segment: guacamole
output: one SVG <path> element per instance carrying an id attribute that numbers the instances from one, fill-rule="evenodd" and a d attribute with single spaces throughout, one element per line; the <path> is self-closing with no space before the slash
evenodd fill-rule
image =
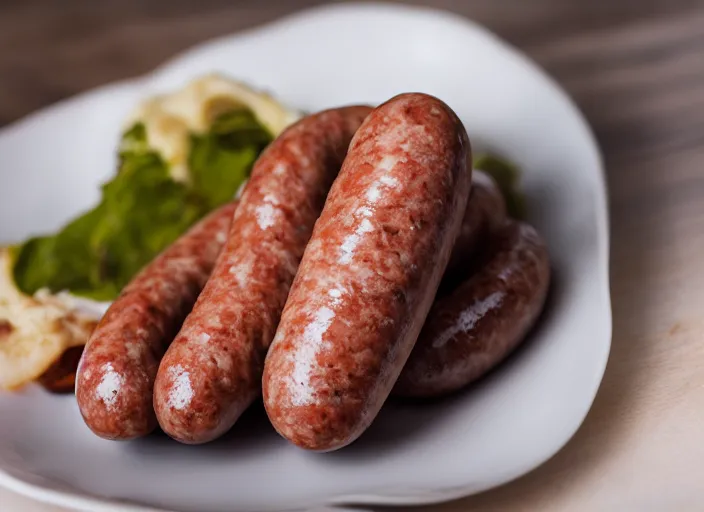
<path id="1" fill-rule="evenodd" d="M 33 238 L 13 248 L 13 273 L 16 285 L 23 293 L 32 294 L 44 287 L 53 292 L 67 290 L 76 295 L 103 301 L 113 300 L 136 273 L 208 212 L 232 199 L 240 186 L 247 177 L 258 155 L 273 138 L 249 110 L 239 109 L 219 115 L 205 134 L 191 134 L 188 161 L 188 180 L 175 180 L 163 158 L 150 147 L 144 124 L 137 122 L 123 134 L 119 150 L 119 166 L 116 176 L 102 187 L 102 198 L 98 205 L 70 222 L 56 234 Z"/>

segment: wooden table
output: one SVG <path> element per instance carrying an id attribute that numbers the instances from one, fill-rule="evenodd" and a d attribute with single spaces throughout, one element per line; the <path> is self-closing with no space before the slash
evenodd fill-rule
<path id="1" fill-rule="evenodd" d="M 426 3 L 465 14 L 492 29 L 543 65 L 575 98 L 593 126 L 605 155 L 610 193 L 612 246 L 611 269 L 614 322 L 613 347 L 606 374 L 592 411 L 572 441 L 557 456 L 532 473 L 504 487 L 474 497 L 423 510 L 629 511 L 704 510 L 704 179 L 704 2 L 687 0 L 607 0 L 588 2 L 557 0 L 446 0 Z M 231 0 L 166 1 L 108 0 L 93 2 L 75 0 L 4 0 L 0 6 L 0 125 L 67 96 L 107 82 L 147 72 L 173 54 L 207 38 L 236 31 L 318 2 L 302 0 L 237 1 Z M 0 490 L 0 510 L 58 511 Z"/>

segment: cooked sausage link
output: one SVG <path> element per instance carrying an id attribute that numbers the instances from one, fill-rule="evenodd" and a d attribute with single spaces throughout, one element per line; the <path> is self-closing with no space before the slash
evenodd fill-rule
<path id="1" fill-rule="evenodd" d="M 480 378 L 502 361 L 523 341 L 542 310 L 550 283 L 549 257 L 544 241 L 533 227 L 518 221 L 507 221 L 492 241 L 492 256 L 485 265 L 450 294 L 437 300 L 433 306 L 413 351 L 394 388 L 394 394 L 412 397 L 430 397 L 444 395 L 464 387 Z"/>
<path id="2" fill-rule="evenodd" d="M 300 260 L 331 185 L 338 173 L 353 135 L 371 109 L 362 105 L 330 110 L 306 117 L 283 132 L 263 153 L 255 164 L 232 223 L 228 239 L 209 280 L 192 311 L 162 360 L 155 383 L 154 404 L 160 426 L 167 434 L 184 443 L 202 443 L 214 439 L 229 429 L 260 392 L 263 363 Z"/>
<path id="3" fill-rule="evenodd" d="M 223 206 L 200 221 L 143 269 L 125 288 L 103 317 L 87 343 L 79 364 L 76 377 L 76 395 L 80 411 L 87 425 L 98 435 L 107 439 L 126 440 L 146 435 L 156 427 L 157 423 L 152 402 L 153 385 L 160 359 L 198 297 L 215 263 L 218 254 L 226 239 L 229 226 L 238 203 L 234 201 Z"/>
<path id="4" fill-rule="evenodd" d="M 404 93 L 373 110 L 355 136 L 342 169 L 331 190 L 301 264 L 266 361 L 263 383 L 265 408 L 273 425 L 281 435 L 302 448 L 324 451 L 339 448 L 355 440 L 369 426 L 386 399 L 413 346 L 434 297 L 459 229 L 469 193 L 471 170 L 466 165 L 470 145 L 463 125 L 448 106 L 430 95 Z"/>
<path id="5" fill-rule="evenodd" d="M 469 264 L 474 257 L 485 248 L 491 234 L 501 227 L 507 216 L 505 201 L 500 189 L 492 177 L 480 170 L 475 169 L 472 173 L 472 186 L 460 230 L 454 245 L 448 265 L 445 272 L 444 280 L 464 279 L 470 269 Z"/>

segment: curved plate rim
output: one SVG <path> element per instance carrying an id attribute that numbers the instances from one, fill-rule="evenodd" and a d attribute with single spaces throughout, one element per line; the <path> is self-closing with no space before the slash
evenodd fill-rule
<path id="1" fill-rule="evenodd" d="M 435 23 L 447 20 L 465 25 L 467 30 L 480 33 L 501 49 L 507 56 L 520 61 L 566 104 L 579 124 L 590 151 L 598 164 L 597 227 L 600 242 L 599 269 L 604 290 L 602 298 L 608 321 L 608 335 L 603 347 L 601 367 L 595 369 L 596 380 L 590 400 L 584 404 L 582 414 L 576 419 L 569 435 L 537 461 L 507 476 L 501 484 L 488 485 L 478 490 L 472 486 L 473 494 L 510 482 L 543 464 L 564 447 L 580 427 L 592 405 L 604 374 L 611 346 L 612 324 L 608 260 L 610 242 L 608 226 L 609 215 L 603 159 L 595 138 L 585 118 L 576 105 L 559 84 L 528 57 L 487 29 L 462 16 L 428 7 L 381 3 L 346 3 L 311 8 L 229 35 L 205 41 L 171 58 L 150 73 L 140 77 L 106 84 L 60 101 L 31 114 L 0 129 L 0 138 L 22 129 L 26 129 L 63 110 L 117 90 L 138 90 L 148 78 L 174 65 L 186 57 L 212 45 L 256 35 L 277 31 L 289 25 L 293 25 L 311 16 L 336 16 L 351 12 L 373 14 L 383 11 L 400 15 L 421 14 L 434 17 Z M 84 494 L 70 490 L 60 490 L 25 481 L 0 467 L 0 485 L 10 490 L 45 503 L 87 511 L 104 512 L 167 512 L 166 510 Z M 468 496 L 467 487 L 450 487 L 412 494 L 381 493 L 339 496 L 326 502 L 332 506 L 352 503 L 363 505 L 419 505 L 436 503 Z"/>

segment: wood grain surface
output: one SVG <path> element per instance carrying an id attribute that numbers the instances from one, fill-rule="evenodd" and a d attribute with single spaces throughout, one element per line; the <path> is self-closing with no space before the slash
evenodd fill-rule
<path id="1" fill-rule="evenodd" d="M 637 511 L 704 510 L 704 260 L 704 2 L 681 0 L 533 0 L 446 0 L 422 3 L 459 12 L 482 23 L 524 51 L 550 72 L 573 95 L 594 129 L 605 155 L 610 193 L 612 246 L 611 269 L 614 322 L 613 347 L 606 374 L 592 411 L 572 441 L 549 462 L 516 482 L 474 497 L 422 510 L 462 511 Z M 244 1 L 224 0 L 104 0 L 100 2 L 73 0 L 4 0 L 0 4 L 0 126 L 55 101 L 103 83 L 147 72 L 170 56 L 202 40 L 253 26 L 318 2 L 299 0 Z M 48 511 L 60 510 L 0 491 L 0 510 Z"/>

